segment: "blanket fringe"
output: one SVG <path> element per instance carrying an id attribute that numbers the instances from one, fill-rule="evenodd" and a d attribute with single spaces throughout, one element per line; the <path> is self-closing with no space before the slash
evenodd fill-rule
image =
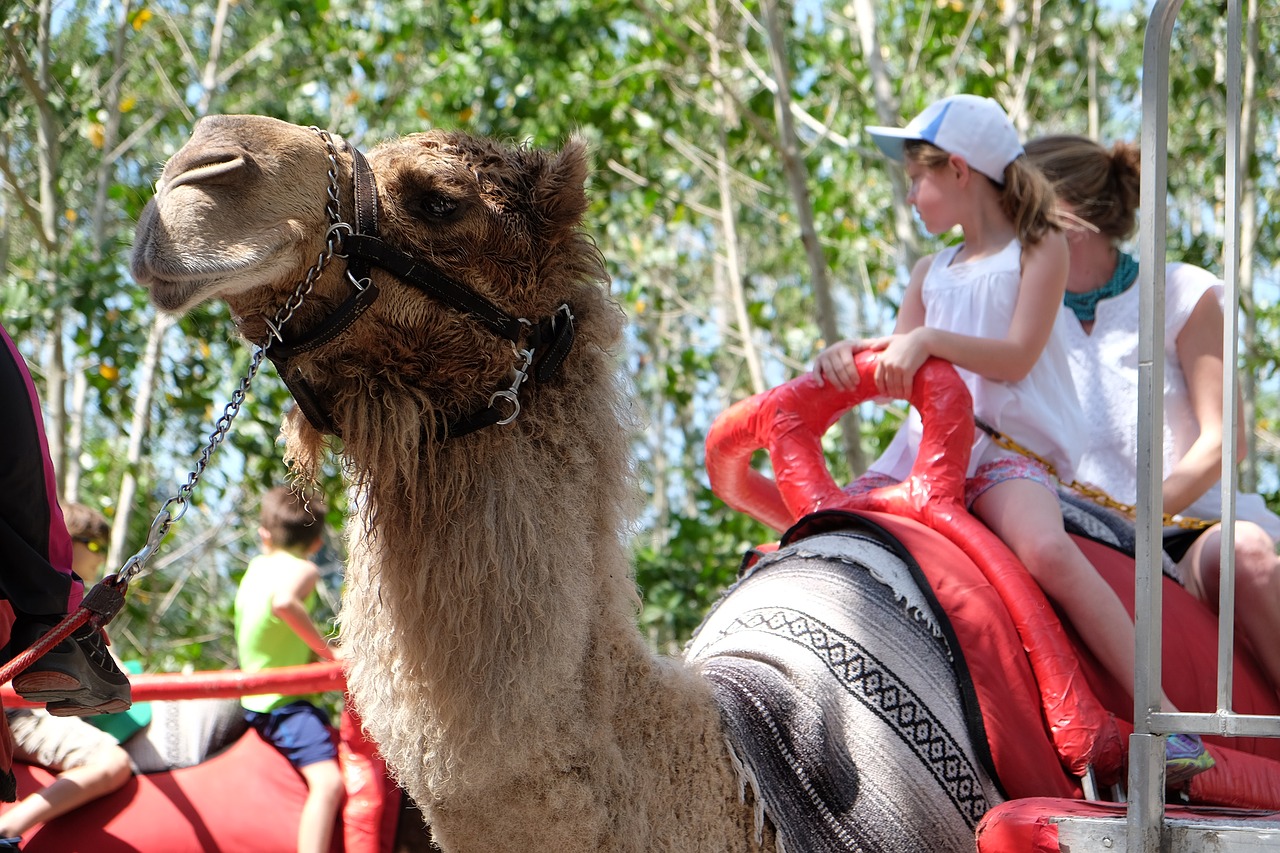
<path id="1" fill-rule="evenodd" d="M 733 742 L 726 736 L 724 741 L 738 781 L 739 803 L 745 803 L 748 786 L 754 802 L 754 839 L 757 847 L 763 847 L 763 837 L 765 822 L 767 818 L 764 800 L 760 793 L 759 783 L 754 773 L 747 764 L 741 759 Z M 775 845 L 776 853 L 788 853 L 782 832 L 775 821 L 771 821 L 774 826 Z"/>

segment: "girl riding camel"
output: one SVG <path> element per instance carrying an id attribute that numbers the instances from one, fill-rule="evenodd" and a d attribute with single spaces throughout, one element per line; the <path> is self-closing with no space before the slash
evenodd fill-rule
<path id="1" fill-rule="evenodd" d="M 920 260 L 913 268 L 892 336 L 835 343 L 818 356 L 814 370 L 820 380 L 849 391 L 857 385 L 854 356 L 863 349 L 879 352 L 875 381 L 879 393 L 899 399 L 908 396 L 916 372 L 931 355 L 953 363 L 972 394 L 975 417 L 1048 460 L 1065 480 L 1070 478 L 1081 450 L 1078 439 L 1087 431 L 1072 380 L 1064 339 L 1062 302 L 1068 271 L 1068 247 L 1056 217 L 1054 191 L 1044 176 L 1028 162 L 1017 132 L 1001 107 L 989 98 L 958 94 L 934 103 L 904 128 L 874 127 L 867 129 L 883 153 L 904 164 L 911 183 L 908 199 L 931 235 L 961 228 L 963 241 Z M 1018 557 L 1048 596 L 1066 615 L 1098 659 L 1120 684 L 1134 685 L 1134 628 L 1124 604 L 1065 532 L 1053 476 L 1039 462 L 1005 451 L 980 432 L 970 455 L 965 503 Z M 923 428 L 914 410 L 882 456 L 847 489 L 855 494 L 905 479 L 916 456 Z M 1167 739 L 1166 782 L 1177 785 L 1214 764 L 1197 735 L 1175 734 Z M 1174 709 L 1166 696 L 1163 708 Z"/>

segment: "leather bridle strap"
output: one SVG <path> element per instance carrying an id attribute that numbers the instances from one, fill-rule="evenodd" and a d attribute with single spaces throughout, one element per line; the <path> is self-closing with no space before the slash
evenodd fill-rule
<path id="1" fill-rule="evenodd" d="M 352 156 L 353 186 L 353 200 L 355 212 L 354 234 L 377 234 L 378 213 L 377 188 L 371 168 L 362 152 L 350 144 L 345 145 Z M 348 257 L 348 272 L 356 282 L 369 279 L 370 265 L 361 259 Z M 350 239 L 350 234 L 343 242 L 345 252 L 346 241 Z"/>
<path id="2" fill-rule="evenodd" d="M 370 278 L 372 267 L 382 269 L 440 302 L 477 320 L 492 332 L 514 344 L 521 362 L 514 367 L 511 387 L 493 393 L 486 408 L 436 427 L 437 438 L 455 438 L 491 425 L 510 423 L 520 411 L 519 390 L 530 377 L 542 382 L 551 378 L 570 352 L 575 337 L 573 312 L 565 305 L 538 323 L 512 316 L 466 286 L 444 275 L 441 271 L 379 239 L 376 179 L 365 157 L 356 147 L 346 144 L 352 158 L 355 216 L 353 232 L 343 237 L 341 255 L 347 259 L 347 276 L 356 291 L 316 327 L 300 338 L 287 342 L 281 336 L 267 353 L 307 419 L 319 432 L 338 435 L 337 428 L 319 395 L 301 375 L 289 371 L 289 359 L 323 345 L 347 330 L 375 301 L 380 293 Z"/>
<path id="3" fill-rule="evenodd" d="M 280 338 L 268 353 L 274 362 L 278 359 L 285 361 L 330 342 L 348 329 L 377 299 L 379 291 L 369 277 L 370 264 L 360 259 L 348 259 L 347 271 L 349 281 L 353 284 L 354 292 L 316 327 L 298 338 L 288 342 Z M 372 172 L 363 154 L 353 147 L 348 146 L 353 158 L 355 213 L 355 233 L 377 232 L 377 197 Z M 343 247 L 351 239 L 349 235 L 343 239 Z"/>
<path id="4" fill-rule="evenodd" d="M 413 286 L 448 306 L 473 317 L 496 334 L 514 343 L 519 342 L 523 333 L 522 323 L 465 286 L 444 275 L 435 268 L 422 263 L 370 233 L 360 232 L 344 238 L 343 251 L 350 261 L 356 261 L 390 272 L 403 282 Z"/>
<path id="5" fill-rule="evenodd" d="M 322 434 L 340 435 L 330 414 L 329 407 L 307 380 L 298 373 L 290 370 L 290 359 L 331 342 L 353 325 L 378 298 L 379 290 L 370 277 L 368 263 L 348 261 L 347 277 L 353 286 L 353 293 L 316 327 L 295 339 L 288 341 L 276 330 L 277 338 L 266 354 L 276 368 L 277 372 L 311 425 Z M 353 146 L 346 145 L 353 158 L 355 232 L 376 230 L 378 209 L 376 187 L 371 170 L 363 154 Z M 340 223 L 334 222 L 333 227 L 340 227 Z"/>

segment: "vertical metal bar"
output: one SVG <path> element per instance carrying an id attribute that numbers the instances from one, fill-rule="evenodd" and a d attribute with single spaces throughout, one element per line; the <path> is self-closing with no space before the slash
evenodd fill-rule
<path id="1" fill-rule="evenodd" d="M 1130 853 L 1160 853 L 1164 828 L 1165 735 L 1135 732 L 1129 737 L 1129 781 L 1126 850 Z"/>
<path id="2" fill-rule="evenodd" d="M 1168 95 L 1169 58 L 1172 30 L 1183 0 L 1157 0 L 1151 11 L 1144 40 L 1142 91 L 1141 168 L 1139 243 L 1139 381 L 1138 394 L 1135 641 L 1135 732 L 1131 740 L 1127 846 L 1130 853 L 1158 853 L 1164 816 L 1164 764 L 1162 758 L 1163 739 L 1152 736 L 1149 714 L 1161 710 L 1161 595 L 1164 345 Z"/>
<path id="3" fill-rule="evenodd" d="M 1223 421 L 1224 431 L 1221 465 L 1222 517 L 1220 552 L 1221 569 L 1219 597 L 1217 706 L 1219 711 L 1230 711 L 1232 704 L 1235 591 L 1235 528 L 1237 472 L 1238 386 L 1238 294 L 1240 258 L 1240 176 L 1242 88 L 1237 82 L 1243 79 L 1242 47 L 1243 25 L 1239 0 L 1229 0 L 1226 39 L 1226 228 L 1223 247 L 1224 263 Z"/>

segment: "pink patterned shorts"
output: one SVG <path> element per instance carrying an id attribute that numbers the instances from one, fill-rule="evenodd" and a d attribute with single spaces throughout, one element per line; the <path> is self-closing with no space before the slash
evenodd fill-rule
<path id="1" fill-rule="evenodd" d="M 1056 489 L 1054 478 L 1043 465 L 1036 461 L 1022 456 L 1003 456 L 979 466 L 972 477 L 966 480 L 964 498 L 966 507 L 971 508 L 976 499 L 992 487 L 1002 482 L 1011 480 L 1024 479 L 1039 483 L 1056 496 Z M 893 485 L 900 481 L 882 473 L 869 470 L 843 489 L 844 493 L 854 496 L 862 494 L 877 488 Z"/>

